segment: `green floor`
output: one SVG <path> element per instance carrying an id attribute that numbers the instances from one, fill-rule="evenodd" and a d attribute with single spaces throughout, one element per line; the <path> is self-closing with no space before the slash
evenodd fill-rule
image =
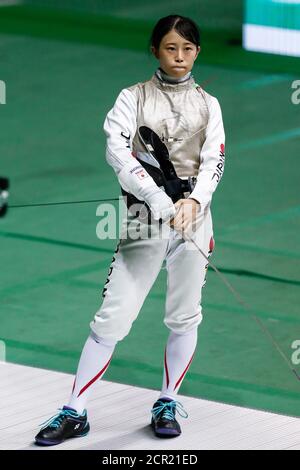
<path id="1" fill-rule="evenodd" d="M 207 83 L 206 90 L 220 99 L 227 135 L 227 163 L 224 178 L 214 198 L 213 208 L 216 248 L 213 260 L 269 329 L 290 359 L 292 342 L 300 338 L 299 288 L 300 226 L 299 178 L 300 107 L 291 103 L 291 82 L 300 78 L 299 61 L 274 58 L 273 65 L 267 56 L 244 54 L 240 47 L 231 49 L 224 45 L 224 54 L 210 42 L 202 63 L 201 54 L 193 75 L 199 83 Z M 7 104 L 0 107 L 1 137 L 0 141 L 1 175 L 11 178 L 11 204 L 64 201 L 118 197 L 119 188 L 112 169 L 105 162 L 105 139 L 102 127 L 105 116 L 122 88 L 151 77 L 158 64 L 138 47 L 118 48 L 116 44 L 94 39 L 80 42 L 78 37 L 51 38 L 41 34 L 29 34 L 23 23 L 3 21 L 3 15 L 0 24 L 1 62 L 0 77 L 7 84 Z M 97 203 L 36 208 L 11 209 L 6 218 L 0 220 L 1 265 L 0 284 L 0 339 L 6 342 L 8 361 L 74 373 L 80 352 L 89 330 L 89 322 L 101 303 L 101 293 L 116 242 L 112 240 L 102 241 L 96 238 Z M 204 319 L 200 332 L 197 353 L 181 389 L 183 394 L 300 416 L 300 384 L 251 318 L 239 306 L 214 273 L 210 271 L 204 293 Z M 166 273 L 162 270 L 129 336 L 119 344 L 105 379 L 158 389 L 161 385 L 163 353 L 168 332 L 162 323 L 164 308 Z M 247 69 L 247 56 L 252 58 Z M 263 71 L 264 56 L 267 72 Z"/>

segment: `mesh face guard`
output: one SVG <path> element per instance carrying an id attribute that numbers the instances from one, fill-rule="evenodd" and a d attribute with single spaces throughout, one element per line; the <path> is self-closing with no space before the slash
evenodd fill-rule
<path id="1" fill-rule="evenodd" d="M 184 198 L 184 193 L 190 192 L 194 189 L 196 181 L 196 177 L 191 177 L 186 180 L 180 179 L 177 175 L 173 164 L 170 159 L 168 150 L 166 146 L 155 132 L 146 126 L 141 126 L 138 131 L 141 139 L 148 153 L 157 161 L 159 168 L 137 158 L 138 162 L 142 165 L 155 182 L 157 186 L 165 190 L 166 193 L 172 200 L 174 204 L 180 199 Z M 136 214 L 143 209 L 145 212 L 145 207 L 149 213 L 151 211 L 145 202 L 139 200 L 135 197 L 121 188 L 123 196 L 126 196 L 126 204 L 131 213 Z"/>

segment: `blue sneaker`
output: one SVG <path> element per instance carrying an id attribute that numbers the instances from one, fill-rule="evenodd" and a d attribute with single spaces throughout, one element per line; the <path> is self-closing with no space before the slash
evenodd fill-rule
<path id="1" fill-rule="evenodd" d="M 44 423 L 40 431 L 35 438 L 35 444 L 46 446 L 56 445 L 61 443 L 68 438 L 85 436 L 89 432 L 90 428 L 89 424 L 87 421 L 87 413 L 85 409 L 82 415 L 80 415 L 72 408 L 64 406 L 57 415 L 54 416 Z"/>
<path id="2" fill-rule="evenodd" d="M 157 437 L 175 437 L 181 435 L 181 429 L 179 424 L 175 418 L 176 410 L 178 414 L 184 418 L 187 418 L 188 416 L 181 403 L 167 398 L 162 398 L 155 402 L 151 411 L 152 417 L 151 425 L 154 432 Z"/>

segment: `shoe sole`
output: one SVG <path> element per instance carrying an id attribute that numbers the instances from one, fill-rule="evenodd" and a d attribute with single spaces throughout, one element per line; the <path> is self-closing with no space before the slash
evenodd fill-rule
<path id="1" fill-rule="evenodd" d="M 151 422 L 151 426 L 153 430 L 155 435 L 160 438 L 172 438 L 177 437 L 181 435 L 181 431 L 179 432 L 176 430 L 165 429 L 157 430 L 155 429 L 155 425 L 153 421 Z"/>
<path id="2" fill-rule="evenodd" d="M 78 438 L 86 436 L 89 433 L 90 429 L 89 423 L 88 422 L 84 429 L 81 433 L 75 434 L 65 439 L 57 441 L 55 441 L 44 439 L 35 438 L 35 443 L 36 445 L 47 446 L 57 445 L 62 443 L 68 439 L 74 438 Z"/>

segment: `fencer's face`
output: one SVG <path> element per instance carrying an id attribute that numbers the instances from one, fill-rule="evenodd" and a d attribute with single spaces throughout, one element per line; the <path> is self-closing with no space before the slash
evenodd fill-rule
<path id="1" fill-rule="evenodd" d="M 180 78 L 187 74 L 191 70 L 200 51 L 200 47 L 198 47 L 181 36 L 174 30 L 172 30 L 164 36 L 157 51 L 153 46 L 151 49 L 153 53 L 160 63 L 160 66 L 167 74 L 176 78 Z"/>

